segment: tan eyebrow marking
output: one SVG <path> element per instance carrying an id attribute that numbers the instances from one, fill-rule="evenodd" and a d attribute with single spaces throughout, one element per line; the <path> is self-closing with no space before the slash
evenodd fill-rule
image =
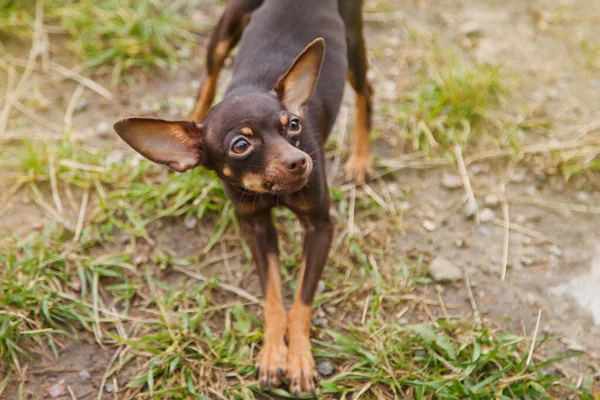
<path id="1" fill-rule="evenodd" d="M 241 128 L 240 132 L 245 135 L 252 136 L 253 134 L 253 132 L 251 128 L 245 126 Z"/>
<path id="2" fill-rule="evenodd" d="M 280 117 L 280 121 L 282 125 L 286 126 L 288 122 L 288 116 L 286 114 L 282 114 Z"/>

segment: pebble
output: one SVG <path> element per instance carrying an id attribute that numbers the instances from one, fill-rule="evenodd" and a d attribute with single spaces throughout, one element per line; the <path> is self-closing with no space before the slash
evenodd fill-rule
<path id="1" fill-rule="evenodd" d="M 312 321 L 312 325 L 316 327 L 325 327 L 329 324 L 328 323 L 327 319 L 321 318 L 314 318 Z"/>
<path id="2" fill-rule="evenodd" d="M 471 175 L 477 175 L 483 173 L 488 173 L 489 171 L 489 166 L 486 164 L 477 164 L 470 167 L 470 171 Z"/>
<path id="3" fill-rule="evenodd" d="M 106 383 L 104 387 L 104 391 L 106 391 L 108 393 L 112 393 L 114 389 L 113 384 L 111 383 Z"/>
<path id="4" fill-rule="evenodd" d="M 462 181 L 459 176 L 455 175 L 449 174 L 448 175 L 444 175 L 442 181 L 442 186 L 447 189 L 451 190 L 455 190 L 461 188 L 462 186 Z"/>
<path id="5" fill-rule="evenodd" d="M 551 245 L 548 250 L 553 255 L 558 257 L 562 256 L 562 251 L 559 247 L 555 245 Z"/>
<path id="6" fill-rule="evenodd" d="M 533 258 L 533 257 L 526 256 L 522 256 L 520 260 L 520 263 L 524 266 L 531 266 L 534 262 L 535 261 Z"/>
<path id="7" fill-rule="evenodd" d="M 75 107 L 75 111 L 77 112 L 82 111 L 88 108 L 89 104 L 89 103 L 85 98 L 81 98 Z"/>
<path id="8" fill-rule="evenodd" d="M 479 214 L 480 222 L 485 223 L 493 221 L 496 217 L 495 213 L 492 209 L 488 208 L 483 208 Z"/>
<path id="9" fill-rule="evenodd" d="M 520 171 L 515 173 L 510 177 L 510 181 L 516 183 L 521 183 L 525 181 L 525 175 L 524 171 Z"/>
<path id="10" fill-rule="evenodd" d="M 95 131 L 97 135 L 104 136 L 111 135 L 112 133 L 112 128 L 109 122 L 104 121 L 99 123 L 95 126 Z"/>
<path id="11" fill-rule="evenodd" d="M 476 201 L 467 201 L 467 202 L 464 209 L 465 209 L 465 214 L 467 218 L 471 218 L 475 216 L 477 214 L 479 207 Z"/>
<path id="12" fill-rule="evenodd" d="M 533 186 L 527 186 L 525 189 L 525 193 L 530 196 L 534 196 L 536 193 L 536 188 Z"/>
<path id="13" fill-rule="evenodd" d="M 484 237 L 489 237 L 491 236 L 491 232 L 489 228 L 482 226 L 480 226 L 478 230 L 480 234 Z"/>
<path id="14" fill-rule="evenodd" d="M 60 381 L 54 384 L 48 388 L 46 390 L 50 397 L 52 398 L 56 398 L 67 395 L 67 392 L 65 386 L 65 381 L 66 380 L 62 379 Z"/>
<path id="15" fill-rule="evenodd" d="M 328 376 L 332 374 L 335 370 L 335 366 L 329 361 L 323 361 L 317 365 L 317 369 L 320 375 L 324 376 Z"/>
<path id="16" fill-rule="evenodd" d="M 588 202 L 590 197 L 589 193 L 584 191 L 581 191 L 577 193 L 577 199 L 582 202 Z"/>
<path id="17" fill-rule="evenodd" d="M 322 294 L 325 290 L 326 288 L 326 283 L 321 280 L 319 280 L 316 293 L 318 295 Z"/>
<path id="18" fill-rule="evenodd" d="M 91 378 L 91 374 L 87 371 L 83 370 L 79 372 L 79 375 L 81 379 L 88 380 Z"/>
<path id="19" fill-rule="evenodd" d="M 479 22 L 475 21 L 469 21 L 461 25 L 459 29 L 460 33 L 466 36 L 474 35 L 480 32 L 481 30 L 481 26 Z"/>
<path id="20" fill-rule="evenodd" d="M 431 232 L 435 230 L 437 227 L 437 226 L 433 221 L 429 220 L 424 220 L 422 223 L 422 225 L 426 230 Z"/>
<path id="21" fill-rule="evenodd" d="M 399 206 L 400 211 L 405 212 L 409 211 L 410 207 L 410 204 L 407 202 L 401 202 Z"/>
<path id="22" fill-rule="evenodd" d="M 464 248 L 468 247 L 468 243 L 464 239 L 460 238 L 458 239 L 456 239 L 455 243 L 454 243 L 457 248 Z"/>
<path id="23" fill-rule="evenodd" d="M 527 293 L 525 296 L 525 300 L 528 305 L 531 306 L 535 306 L 538 302 L 539 299 L 538 298 L 535 294 L 531 293 Z"/>
<path id="24" fill-rule="evenodd" d="M 489 194 L 485 196 L 484 200 L 484 204 L 486 207 L 495 208 L 499 206 L 501 202 L 499 197 L 495 195 L 491 194 Z"/>
<path id="25" fill-rule="evenodd" d="M 442 256 L 437 256 L 431 263 L 428 268 L 428 272 L 431 277 L 437 282 L 456 281 L 462 279 L 462 272 L 460 268 L 459 268 L 446 258 Z"/>
<path id="26" fill-rule="evenodd" d="M 190 216 L 192 217 L 186 217 L 184 220 L 184 225 L 185 225 L 187 229 L 191 230 L 195 228 L 197 225 L 198 221 L 196 217 Z"/>

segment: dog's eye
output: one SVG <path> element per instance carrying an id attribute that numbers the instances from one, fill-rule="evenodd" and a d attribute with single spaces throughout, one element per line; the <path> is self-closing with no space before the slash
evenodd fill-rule
<path id="1" fill-rule="evenodd" d="M 234 142 L 231 149 L 234 153 L 238 154 L 242 154 L 246 152 L 250 147 L 250 143 L 244 139 L 240 138 Z"/>
<path id="2" fill-rule="evenodd" d="M 299 119 L 295 117 L 294 117 L 292 118 L 291 118 L 288 126 L 289 132 L 293 134 L 294 133 L 299 133 L 301 130 L 301 125 Z"/>

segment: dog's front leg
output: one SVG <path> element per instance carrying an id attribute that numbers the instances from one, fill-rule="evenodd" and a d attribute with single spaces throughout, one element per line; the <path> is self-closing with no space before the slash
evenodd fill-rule
<path id="1" fill-rule="evenodd" d="M 289 339 L 288 362 L 288 378 L 290 382 L 289 391 L 297 396 L 301 393 L 311 392 L 315 394 L 315 385 L 319 378 L 315 368 L 315 364 L 311 351 L 310 335 L 312 306 L 318 283 L 328 256 L 333 233 L 333 225 L 328 209 L 302 217 L 300 218 L 305 230 L 305 239 L 299 280 L 295 299 L 288 316 L 288 331 Z"/>
<path id="2" fill-rule="evenodd" d="M 282 300 L 280 267 L 277 234 L 272 222 L 270 209 L 249 217 L 239 216 L 246 242 L 249 244 L 258 271 L 264 294 L 264 330 L 263 347 L 257 358 L 256 367 L 257 375 L 261 389 L 279 386 L 287 370 L 287 362 L 288 350 L 285 340 L 287 329 L 287 315 Z"/>

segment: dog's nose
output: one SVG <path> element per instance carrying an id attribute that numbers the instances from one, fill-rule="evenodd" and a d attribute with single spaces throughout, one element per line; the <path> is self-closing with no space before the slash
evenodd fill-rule
<path id="1" fill-rule="evenodd" d="M 284 158 L 283 163 L 286 168 L 291 172 L 299 175 L 302 174 L 306 171 L 308 163 L 307 157 L 304 153 L 297 152 Z"/>

